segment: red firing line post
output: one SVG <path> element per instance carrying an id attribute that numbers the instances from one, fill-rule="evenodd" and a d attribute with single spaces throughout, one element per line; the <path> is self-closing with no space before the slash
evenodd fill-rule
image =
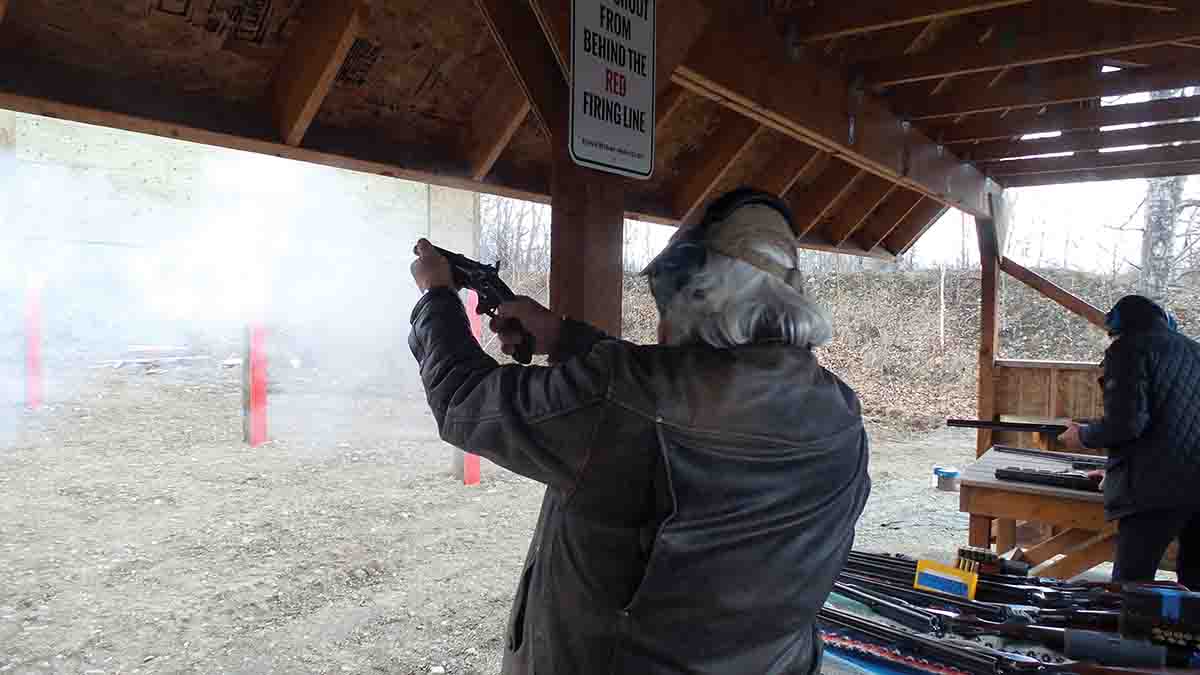
<path id="1" fill-rule="evenodd" d="M 252 447 L 258 447 L 267 442 L 267 377 L 266 328 L 261 324 L 251 324 L 246 327 L 243 360 L 243 440 Z"/>
<path id="2" fill-rule="evenodd" d="M 456 478 L 461 478 L 464 485 L 476 485 L 480 483 L 480 457 L 474 453 L 456 451 L 454 463 L 454 470 Z M 477 313 L 478 297 L 476 291 L 466 291 L 465 304 L 471 327 L 472 332 L 476 340 L 481 340 L 482 332 L 482 325 L 481 316 Z"/>
<path id="3" fill-rule="evenodd" d="M 42 285 L 32 281 L 27 288 L 25 324 L 26 332 L 25 371 L 25 397 L 27 407 L 31 410 L 38 410 L 42 405 L 44 398 L 44 388 L 42 354 Z"/>

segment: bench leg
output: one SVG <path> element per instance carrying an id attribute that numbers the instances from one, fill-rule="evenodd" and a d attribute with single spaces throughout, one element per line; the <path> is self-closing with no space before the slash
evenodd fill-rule
<path id="1" fill-rule="evenodd" d="M 981 548 L 990 548 L 991 536 L 992 518 L 987 516 L 971 514 L 969 521 L 969 538 L 968 542 L 970 546 Z"/>

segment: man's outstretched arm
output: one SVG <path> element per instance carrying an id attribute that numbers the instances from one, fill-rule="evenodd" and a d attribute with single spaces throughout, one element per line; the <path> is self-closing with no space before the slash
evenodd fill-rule
<path id="1" fill-rule="evenodd" d="M 472 336 L 465 310 L 442 268 L 445 258 L 430 256 L 419 242 L 417 252 L 421 256 L 413 266 L 414 279 L 426 293 L 413 309 L 409 344 L 419 363 L 422 380 L 442 438 L 450 444 L 473 451 L 515 472 L 566 491 L 573 490 L 586 466 L 591 444 L 604 415 L 610 369 L 603 354 L 598 353 L 551 368 L 501 365 L 485 353 Z M 543 344 L 544 350 L 555 346 L 557 328 L 547 331 L 551 318 L 541 317 L 524 326 Z"/>

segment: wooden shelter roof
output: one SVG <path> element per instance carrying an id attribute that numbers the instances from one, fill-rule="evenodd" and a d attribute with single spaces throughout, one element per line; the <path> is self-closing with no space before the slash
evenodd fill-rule
<path id="1" fill-rule="evenodd" d="M 1200 78 L 1200 3 L 1179 0 L 658 0 L 657 166 L 651 179 L 626 186 L 626 209 L 631 216 L 664 223 L 684 219 L 716 191 L 750 183 L 784 196 L 797 212 L 804 246 L 888 258 L 905 251 L 949 205 L 989 217 L 989 195 L 1016 186 L 1200 172 L 1199 96 L 1103 106 L 1101 98 L 1194 85 Z M 0 107 L 541 201 L 550 193 L 551 128 L 566 88 L 569 0 L 95 0 L 0 0 Z M 1024 135 L 1060 131 L 1057 137 L 1021 140 Z"/>

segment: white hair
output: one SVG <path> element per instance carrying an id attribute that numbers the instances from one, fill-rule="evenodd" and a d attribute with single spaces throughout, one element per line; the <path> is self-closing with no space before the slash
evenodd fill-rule
<path id="1" fill-rule="evenodd" d="M 822 346 L 832 340 L 832 323 L 827 311 L 813 302 L 803 290 L 791 287 L 779 278 L 745 262 L 709 251 L 705 265 L 691 277 L 669 302 L 662 317 L 670 326 L 669 340 L 673 344 L 703 343 L 718 348 L 726 348 L 774 339 L 802 347 Z M 795 265 L 795 257 L 766 243 L 755 247 L 757 253 L 789 269 Z"/>

